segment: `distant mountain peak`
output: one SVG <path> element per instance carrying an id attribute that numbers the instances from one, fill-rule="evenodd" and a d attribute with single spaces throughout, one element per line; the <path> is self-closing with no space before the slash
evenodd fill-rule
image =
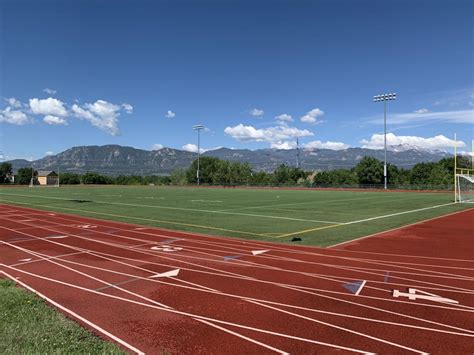
<path id="1" fill-rule="evenodd" d="M 51 155 L 31 162 L 19 159 L 11 161 L 14 169 L 33 166 L 37 170 L 59 170 L 63 172 L 84 173 L 90 171 L 112 175 L 139 175 L 168 174 L 175 170 L 188 168 L 198 154 L 167 147 L 156 150 L 145 150 L 127 146 L 115 145 L 91 146 L 81 146 L 73 147 L 55 155 Z M 208 156 L 230 161 L 247 162 L 257 171 L 271 172 L 282 164 L 296 167 L 296 149 L 285 150 L 268 148 L 255 150 L 243 149 L 233 149 L 223 147 L 213 150 L 207 151 L 201 156 Z M 356 165 L 363 156 L 371 156 L 383 161 L 384 153 L 383 148 L 378 150 L 356 147 L 342 150 L 317 149 L 307 150 L 303 148 L 300 152 L 300 161 L 302 169 L 311 170 L 325 170 L 339 168 L 350 168 Z M 390 147 L 387 158 L 390 163 L 407 168 L 421 162 L 434 162 L 450 155 L 446 152 L 425 150 L 411 145 L 404 144 Z"/>

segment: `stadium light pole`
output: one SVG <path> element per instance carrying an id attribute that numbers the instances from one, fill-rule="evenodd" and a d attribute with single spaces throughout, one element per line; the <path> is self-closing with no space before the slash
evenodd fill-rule
<path id="1" fill-rule="evenodd" d="M 201 185 L 200 184 L 200 131 L 205 128 L 204 127 L 203 125 L 194 125 L 192 130 L 196 130 L 198 134 L 198 158 L 197 175 L 197 186 Z"/>
<path id="2" fill-rule="evenodd" d="M 386 94 L 378 95 L 374 96 L 373 99 L 374 102 L 378 102 L 383 101 L 384 103 L 384 188 L 386 191 L 387 187 L 387 129 L 386 114 L 387 110 L 386 109 L 386 105 L 387 101 L 394 100 L 396 99 L 396 93 L 388 93 L 390 94 Z"/>

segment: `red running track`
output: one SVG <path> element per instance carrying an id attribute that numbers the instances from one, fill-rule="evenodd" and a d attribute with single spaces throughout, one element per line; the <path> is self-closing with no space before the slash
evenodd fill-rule
<path id="1" fill-rule="evenodd" d="M 431 220 L 326 249 L 215 237 L 42 211 L 2 204 L 0 208 L 0 273 L 35 291 L 65 313 L 104 338 L 112 339 L 131 352 L 162 353 L 354 353 L 473 353 L 474 346 L 474 209 Z"/>

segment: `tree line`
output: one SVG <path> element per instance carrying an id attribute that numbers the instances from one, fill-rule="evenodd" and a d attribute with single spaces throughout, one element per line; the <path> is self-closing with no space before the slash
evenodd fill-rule
<path id="1" fill-rule="evenodd" d="M 350 169 L 338 169 L 326 171 L 306 171 L 302 169 L 281 164 L 273 172 L 269 173 L 253 170 L 249 163 L 232 162 L 212 157 L 201 157 L 199 173 L 201 184 L 210 185 L 233 186 L 249 185 L 266 186 L 291 186 L 296 185 L 310 187 L 340 186 L 344 187 L 374 186 L 383 184 L 383 162 L 373 157 L 363 157 L 356 166 Z M 168 176 L 154 175 L 147 176 L 131 175 L 108 176 L 92 172 L 80 174 L 66 172 L 59 175 L 60 183 L 68 185 L 81 184 L 150 185 L 184 185 L 197 183 L 197 169 L 198 163 L 196 159 L 188 169 L 177 169 Z M 391 164 L 387 165 L 388 184 L 397 187 L 423 187 L 450 188 L 453 183 L 454 165 L 454 157 L 448 157 L 437 162 L 419 163 L 408 169 L 403 169 Z M 31 168 L 20 168 L 17 173 L 15 183 L 24 185 L 29 183 L 36 172 Z M 10 163 L 1 163 L 0 168 L 0 183 L 8 183 L 13 170 Z M 471 163 L 467 157 L 458 156 L 458 167 L 470 168 Z"/>

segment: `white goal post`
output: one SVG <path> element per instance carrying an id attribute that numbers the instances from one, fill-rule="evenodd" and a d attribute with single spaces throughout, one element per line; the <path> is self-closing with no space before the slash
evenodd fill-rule
<path id="1" fill-rule="evenodd" d="M 474 203 L 474 169 L 457 169 L 456 176 L 455 175 L 456 181 L 455 202 L 464 203 Z"/>

